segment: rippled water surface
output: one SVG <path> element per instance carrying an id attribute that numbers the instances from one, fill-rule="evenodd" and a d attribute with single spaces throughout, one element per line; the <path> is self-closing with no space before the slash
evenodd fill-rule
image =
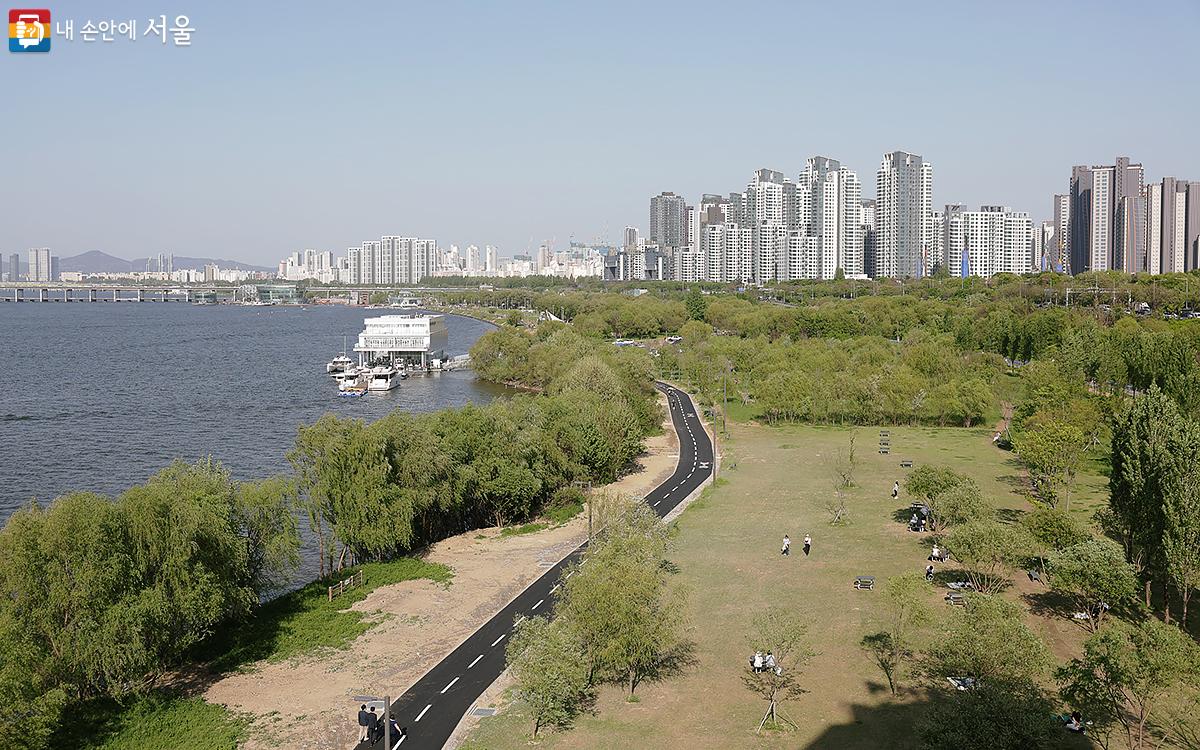
<path id="1" fill-rule="evenodd" d="M 325 372 L 325 363 L 342 350 L 343 333 L 353 342 L 366 317 L 390 312 L 341 306 L 277 307 L 198 306 L 176 303 L 62 304 L 46 303 L 0 304 L 0 523 L 31 498 L 49 499 L 71 490 L 90 490 L 114 496 L 179 457 L 189 461 L 210 454 L 224 463 L 238 479 L 263 477 L 288 468 L 284 454 L 291 445 L 298 425 L 312 422 L 326 412 L 373 421 L 394 409 L 417 412 L 488 401 L 505 390 L 476 380 L 471 371 L 409 377 L 398 389 L 357 399 L 337 398 L 335 385 Z M 463 354 L 490 325 L 470 318 L 448 315 L 448 354 Z"/>

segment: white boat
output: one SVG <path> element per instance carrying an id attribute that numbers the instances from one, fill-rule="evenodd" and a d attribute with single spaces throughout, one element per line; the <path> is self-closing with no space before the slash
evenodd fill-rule
<path id="1" fill-rule="evenodd" d="M 327 372 L 337 378 L 340 373 L 352 368 L 353 364 L 353 360 L 346 355 L 346 338 L 344 335 L 342 351 L 339 355 L 331 360 L 327 365 Z"/>
<path id="2" fill-rule="evenodd" d="M 387 391 L 399 386 L 400 381 L 402 377 L 401 371 L 390 365 L 378 365 L 371 368 L 368 376 L 367 387 L 369 391 Z"/>
<path id="3" fill-rule="evenodd" d="M 351 365 L 341 371 L 330 373 L 332 378 L 341 386 L 344 385 L 346 386 L 353 385 L 366 371 Z"/>

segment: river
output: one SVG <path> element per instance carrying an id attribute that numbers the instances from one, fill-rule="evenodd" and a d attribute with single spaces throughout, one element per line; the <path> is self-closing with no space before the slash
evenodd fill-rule
<path id="1" fill-rule="evenodd" d="M 420 412 L 489 401 L 507 389 L 478 381 L 470 370 L 411 377 L 394 390 L 354 399 L 337 398 L 335 384 L 325 372 L 325 363 L 341 351 L 344 333 L 352 346 L 365 318 L 389 312 L 344 306 L 262 307 L 168 303 L 24 304 L 0 304 L 0 523 L 31 498 L 46 501 L 71 490 L 89 490 L 113 496 L 179 458 L 189 461 L 210 455 L 222 462 L 237 479 L 260 478 L 289 469 L 284 453 L 292 446 L 298 425 L 311 423 L 326 412 L 372 421 L 396 409 Z M 471 318 L 449 315 L 447 354 L 463 354 L 491 325 Z"/>

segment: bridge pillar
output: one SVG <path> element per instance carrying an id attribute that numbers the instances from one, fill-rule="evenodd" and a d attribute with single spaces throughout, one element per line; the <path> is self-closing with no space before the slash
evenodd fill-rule
<path id="1" fill-rule="evenodd" d="M 39 302 L 45 302 L 47 297 L 48 290 L 40 287 L 39 292 Z"/>
<path id="2" fill-rule="evenodd" d="M 145 302 L 144 295 L 144 290 L 139 288 L 137 291 L 137 298 L 138 302 Z"/>
<path id="3" fill-rule="evenodd" d="M 88 301 L 93 303 L 97 301 L 97 289 L 93 288 L 89 290 L 89 297 Z"/>

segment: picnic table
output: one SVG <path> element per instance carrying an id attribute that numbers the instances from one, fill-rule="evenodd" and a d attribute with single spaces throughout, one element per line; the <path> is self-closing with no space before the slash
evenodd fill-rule
<path id="1" fill-rule="evenodd" d="M 947 593 L 944 598 L 947 603 L 953 606 L 962 606 L 966 604 L 966 600 L 964 595 L 957 591 L 952 591 Z"/>
<path id="2" fill-rule="evenodd" d="M 858 576 L 854 579 L 853 588 L 861 590 L 873 590 L 875 580 L 875 576 Z"/>

